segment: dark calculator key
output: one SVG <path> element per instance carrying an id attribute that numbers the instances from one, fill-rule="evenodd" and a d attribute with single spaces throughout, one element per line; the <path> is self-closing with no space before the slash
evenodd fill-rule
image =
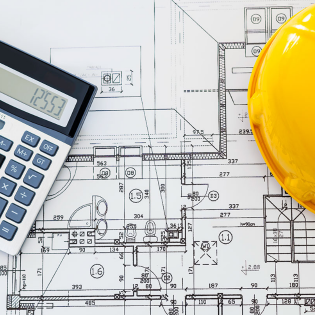
<path id="1" fill-rule="evenodd" d="M 25 166 L 13 160 L 10 160 L 5 170 L 5 173 L 10 176 L 16 179 L 19 179 L 22 175 L 25 169 Z"/>
<path id="2" fill-rule="evenodd" d="M 0 136 L 0 149 L 4 150 L 5 151 L 9 151 L 13 143 L 12 141 L 2 136 Z"/>
<path id="3" fill-rule="evenodd" d="M 18 145 L 16 149 L 15 150 L 14 155 L 26 161 L 29 161 L 33 153 L 33 151 L 26 148 L 24 146 Z"/>
<path id="4" fill-rule="evenodd" d="M 8 201 L 2 198 L 0 198 L 0 217 L 1 217 L 4 210 L 5 209 L 8 202 Z"/>
<path id="5" fill-rule="evenodd" d="M 17 227 L 5 221 L 2 221 L 0 225 L 0 237 L 1 237 L 9 241 L 11 241 L 13 238 L 17 230 Z"/>
<path id="6" fill-rule="evenodd" d="M 31 133 L 27 131 L 25 131 L 22 137 L 21 141 L 33 147 L 36 147 L 40 139 L 40 137 Z"/>
<path id="7" fill-rule="evenodd" d="M 6 196 L 11 196 L 16 186 L 16 183 L 13 182 L 4 177 L 3 176 L 0 180 L 0 193 Z"/>
<path id="8" fill-rule="evenodd" d="M 58 146 L 46 140 L 44 140 L 41 145 L 40 147 L 40 151 L 41 151 L 51 156 L 54 156 L 56 153 L 58 149 Z"/>
<path id="9" fill-rule="evenodd" d="M 0 169 L 3 164 L 3 162 L 4 162 L 6 157 L 4 155 L 0 154 Z"/>
<path id="10" fill-rule="evenodd" d="M 26 213 L 26 210 L 12 203 L 9 207 L 6 213 L 6 218 L 7 218 L 17 223 L 21 223 Z"/>
<path id="11" fill-rule="evenodd" d="M 27 206 L 30 205 L 35 195 L 36 194 L 32 191 L 22 186 L 20 186 L 17 191 L 14 198 L 17 201 Z"/>
<path id="12" fill-rule="evenodd" d="M 44 177 L 45 176 L 37 172 L 32 169 L 28 169 L 28 170 L 23 180 L 23 182 L 30 186 L 34 188 L 38 188 L 40 185 Z"/>
<path id="13" fill-rule="evenodd" d="M 39 154 L 36 154 L 33 160 L 33 165 L 34 165 L 44 170 L 47 170 L 49 167 L 51 163 L 51 160 Z"/>

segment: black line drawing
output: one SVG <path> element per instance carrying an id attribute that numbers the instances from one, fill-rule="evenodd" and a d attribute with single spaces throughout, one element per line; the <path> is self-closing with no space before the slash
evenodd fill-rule
<path id="1" fill-rule="evenodd" d="M 2 312 L 0 300 L 0 314 L 12 315 L 119 314 L 159 314 L 282 315 L 292 305 L 292 315 L 315 311 L 315 288 L 311 275 L 315 260 L 315 221 L 311 213 L 302 208 L 279 187 L 258 153 L 248 121 L 247 98 L 248 81 L 257 56 L 274 31 L 301 8 L 301 1 L 293 1 L 287 7 L 285 1 L 277 0 L 271 7 L 260 0 L 258 4 L 204 1 L 145 0 L 132 4 L 123 0 L 119 9 L 111 2 L 113 13 L 129 24 L 122 34 L 119 23 L 108 32 L 98 31 L 98 40 L 83 41 L 83 45 L 50 49 L 51 62 L 97 85 L 99 90 L 84 126 L 19 255 L 15 257 L 0 256 L 0 284 L 5 290 L 1 295 L 6 301 Z M 144 24 L 140 28 L 136 20 Z M 129 14 L 120 14 L 122 9 Z"/>

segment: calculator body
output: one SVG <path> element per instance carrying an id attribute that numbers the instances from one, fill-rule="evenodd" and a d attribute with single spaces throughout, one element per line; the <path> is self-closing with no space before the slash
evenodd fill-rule
<path id="1" fill-rule="evenodd" d="M 95 86 L 68 73 L 48 63 L 28 54 L 5 43 L 0 42 L 0 250 L 12 255 L 17 255 L 29 232 L 80 130 L 97 91 Z"/>

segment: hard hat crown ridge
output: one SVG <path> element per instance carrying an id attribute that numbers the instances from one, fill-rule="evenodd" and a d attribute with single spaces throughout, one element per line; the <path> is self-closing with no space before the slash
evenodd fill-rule
<path id="1" fill-rule="evenodd" d="M 258 146 L 271 172 L 286 191 L 303 206 L 315 213 L 315 74 L 315 4 L 297 14 L 289 20 L 270 38 L 257 59 L 251 77 L 248 90 L 248 107 L 251 126 Z"/>

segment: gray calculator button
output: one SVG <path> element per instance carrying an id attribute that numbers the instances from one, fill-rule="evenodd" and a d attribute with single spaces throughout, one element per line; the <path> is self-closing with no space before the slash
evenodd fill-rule
<path id="1" fill-rule="evenodd" d="M 14 198 L 17 201 L 27 206 L 30 205 L 35 195 L 36 194 L 32 191 L 22 186 L 20 186 L 17 191 Z"/>
<path id="2" fill-rule="evenodd" d="M 33 153 L 33 151 L 26 148 L 24 146 L 18 145 L 16 149 L 15 150 L 14 155 L 26 161 L 29 161 Z"/>
<path id="3" fill-rule="evenodd" d="M 2 136 L 0 136 L 0 149 L 4 150 L 5 151 L 9 151 L 13 143 L 12 141 Z"/>
<path id="4" fill-rule="evenodd" d="M 6 213 L 6 218 L 7 218 L 17 223 L 21 223 L 26 213 L 26 210 L 12 203 L 9 207 Z"/>
<path id="5" fill-rule="evenodd" d="M 56 153 L 58 149 L 58 146 L 46 140 L 44 140 L 41 145 L 40 147 L 40 151 L 41 151 L 49 155 L 54 156 Z"/>
<path id="6" fill-rule="evenodd" d="M 39 154 L 36 154 L 33 160 L 33 165 L 34 165 L 44 170 L 47 170 L 49 167 L 51 163 L 51 160 Z"/>
<path id="7" fill-rule="evenodd" d="M 40 139 L 40 137 L 33 134 L 27 131 L 25 131 L 22 137 L 21 141 L 33 147 L 36 147 Z"/>
<path id="8" fill-rule="evenodd" d="M 17 230 L 17 227 L 5 221 L 2 221 L 0 225 L 0 237 L 1 237 L 9 241 L 11 241 L 13 238 Z"/>
<path id="9" fill-rule="evenodd" d="M 10 160 L 5 170 L 5 173 L 10 176 L 16 179 L 19 179 L 22 175 L 24 171 L 25 167 L 25 166 L 13 160 Z"/>
<path id="10" fill-rule="evenodd" d="M 2 198 L 0 198 L 0 218 L 2 214 L 8 202 L 8 201 Z"/>
<path id="11" fill-rule="evenodd" d="M 32 169 L 28 169 L 28 170 L 23 180 L 23 182 L 30 186 L 34 188 L 38 188 L 40 185 L 44 177 L 43 175 L 37 172 Z"/>
<path id="12" fill-rule="evenodd" d="M 9 180 L 4 177 L 3 176 L 0 180 L 0 193 L 6 196 L 11 196 L 17 184 Z"/>

